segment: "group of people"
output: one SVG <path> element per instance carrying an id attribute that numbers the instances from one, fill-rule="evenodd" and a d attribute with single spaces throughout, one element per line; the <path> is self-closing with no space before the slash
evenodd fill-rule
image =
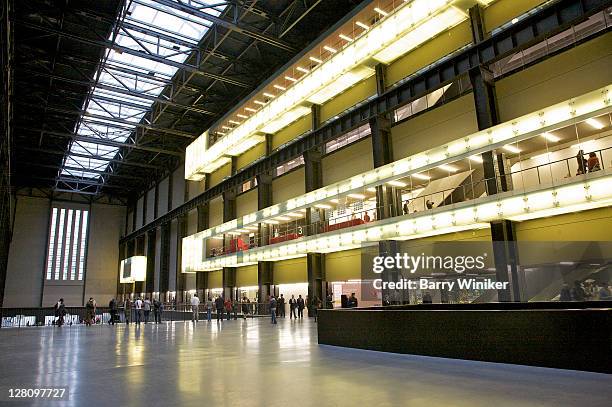
<path id="1" fill-rule="evenodd" d="M 238 313 L 238 308 L 239 302 L 226 299 L 223 296 L 219 295 L 214 298 L 208 297 L 204 304 L 204 309 L 206 313 L 206 320 L 210 322 L 212 319 L 212 314 L 214 310 L 216 314 L 216 319 L 219 323 L 226 318 L 229 322 L 232 312 L 234 313 L 234 317 L 236 320 Z M 201 303 L 197 294 L 194 294 L 191 298 L 190 302 L 192 311 L 192 322 L 198 322 Z M 250 302 L 245 296 L 242 301 L 242 308 L 243 318 L 245 318 L 249 311 L 248 303 Z"/>
<path id="2" fill-rule="evenodd" d="M 161 319 L 164 307 L 162 302 L 157 299 L 153 299 L 152 301 L 147 297 L 143 299 L 137 296 L 136 300 L 132 301 L 128 298 L 125 299 L 123 304 L 126 324 L 130 324 L 130 322 L 135 322 L 138 326 L 142 322 L 149 323 L 151 311 L 153 311 L 155 323 L 161 323 Z M 113 324 L 120 319 L 116 300 L 113 298 L 109 303 L 109 305 L 111 316 L 109 324 Z"/>
<path id="3" fill-rule="evenodd" d="M 585 282 L 584 284 L 577 280 L 576 280 L 571 288 L 569 284 L 564 283 L 560 291 L 559 301 L 571 301 L 612 300 L 612 285 L 605 282 L 595 283 L 590 284 Z"/>
<path id="4" fill-rule="evenodd" d="M 590 152 L 588 155 L 588 159 L 585 159 L 584 156 L 585 154 L 583 150 L 579 150 L 576 156 L 578 165 L 577 174 L 578 175 L 595 172 L 601 170 L 600 161 L 595 152 Z"/>

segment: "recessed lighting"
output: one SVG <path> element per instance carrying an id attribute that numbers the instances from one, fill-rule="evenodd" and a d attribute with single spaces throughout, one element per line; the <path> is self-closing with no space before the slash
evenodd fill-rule
<path id="1" fill-rule="evenodd" d="M 554 142 L 558 142 L 560 139 L 560 137 L 554 135 L 548 132 L 544 132 L 546 133 L 542 133 L 542 137 L 544 137 L 547 141 Z"/>
<path id="2" fill-rule="evenodd" d="M 438 167 L 438 168 L 444 171 L 451 172 L 457 172 L 458 170 L 458 168 L 454 166 L 446 164 L 443 164 Z"/>
<path id="3" fill-rule="evenodd" d="M 316 208 L 323 209 L 331 209 L 332 207 L 331 205 L 325 204 L 319 204 L 315 205 Z"/>
<path id="4" fill-rule="evenodd" d="M 275 96 L 272 94 L 265 92 L 264 91 L 263 95 L 270 98 L 274 98 Z"/>
<path id="5" fill-rule="evenodd" d="M 266 103 L 258 100 L 254 100 L 254 103 L 264 106 Z"/>
<path id="6" fill-rule="evenodd" d="M 370 27 L 364 23 L 363 23 L 359 21 L 358 20 L 355 24 L 360 27 L 366 30 L 368 30 Z"/>
<path id="7" fill-rule="evenodd" d="M 474 155 L 469 157 L 470 160 L 477 163 L 483 163 L 483 161 L 482 157 L 477 155 Z"/>
<path id="8" fill-rule="evenodd" d="M 275 219 L 281 221 L 287 221 L 291 220 L 291 218 L 286 216 L 278 216 L 280 217 L 276 217 Z"/>
<path id="9" fill-rule="evenodd" d="M 375 7 L 374 10 L 375 11 L 383 16 L 387 16 L 388 14 L 387 12 L 377 7 Z"/>
<path id="10" fill-rule="evenodd" d="M 331 53 L 337 53 L 337 50 L 336 49 L 326 45 L 327 46 L 323 46 L 323 50 L 324 49 Z"/>
<path id="11" fill-rule="evenodd" d="M 257 110 L 249 107 L 246 107 L 245 110 L 251 112 L 257 112 Z"/>
<path id="12" fill-rule="evenodd" d="M 340 34 L 339 37 L 344 40 L 350 42 L 355 41 L 352 38 L 347 36 L 343 34 Z"/>
<path id="13" fill-rule="evenodd" d="M 225 133 L 220 131 L 216 131 L 217 134 L 224 136 L 227 134 Z"/>
<path id="14" fill-rule="evenodd" d="M 335 203 L 335 204 L 339 203 L 339 199 L 335 198 L 330 200 L 331 203 Z"/>
<path id="15" fill-rule="evenodd" d="M 305 209 L 301 209 L 298 211 L 305 213 L 307 212 L 307 209 L 303 208 Z"/>
<path id="16" fill-rule="evenodd" d="M 295 70 L 297 70 L 304 73 L 308 73 L 311 72 L 307 69 L 300 66 L 299 66 L 295 68 L 297 69 Z"/>
<path id="17" fill-rule="evenodd" d="M 362 199 L 366 198 L 366 196 L 362 194 L 354 193 L 352 194 L 348 194 L 347 196 L 351 198 L 358 199 Z"/>
<path id="18" fill-rule="evenodd" d="M 586 120 L 585 119 L 585 123 L 589 124 L 589 125 L 598 130 L 603 128 L 604 127 L 598 120 L 591 118 Z"/>
<path id="19" fill-rule="evenodd" d="M 395 187 L 405 187 L 407 184 L 403 182 L 393 180 L 395 181 L 391 181 L 387 182 L 387 184 Z"/>
<path id="20" fill-rule="evenodd" d="M 506 145 L 502 148 L 509 152 L 515 154 L 517 154 L 521 152 L 522 151 L 518 148 L 512 145 Z"/>
<path id="21" fill-rule="evenodd" d="M 292 212 L 293 213 L 287 213 L 286 216 L 288 216 L 298 218 L 302 218 L 303 216 L 304 215 L 300 213 L 296 213 Z"/>
<path id="22" fill-rule="evenodd" d="M 290 76 L 287 76 L 283 77 L 287 80 L 288 80 L 292 82 L 297 82 L 297 79 L 294 78 Z"/>
<path id="23" fill-rule="evenodd" d="M 276 224 L 280 223 L 278 221 L 269 219 L 270 220 L 264 220 L 263 223 L 270 224 Z"/>
<path id="24" fill-rule="evenodd" d="M 228 126 L 223 125 L 222 128 L 227 130 L 231 130 L 232 128 Z"/>
<path id="25" fill-rule="evenodd" d="M 228 120 L 228 122 L 233 124 L 238 125 L 240 124 L 240 122 L 233 120 Z"/>
<path id="26" fill-rule="evenodd" d="M 376 188 L 374 187 L 369 187 L 371 188 L 367 188 L 366 191 L 375 193 L 376 192 Z"/>
<path id="27" fill-rule="evenodd" d="M 241 114 L 237 114 L 237 117 L 244 118 L 242 119 L 247 119 L 248 117 L 248 116 Z"/>
<path id="28" fill-rule="evenodd" d="M 412 177 L 423 180 L 429 180 L 432 178 L 429 176 L 424 174 L 420 174 L 416 173 L 418 174 L 412 174 Z"/>
<path id="29" fill-rule="evenodd" d="M 314 62 L 319 63 L 319 64 L 323 62 L 322 60 L 311 56 L 310 55 L 309 59 Z"/>
<path id="30" fill-rule="evenodd" d="M 278 85 L 273 85 L 273 87 L 282 91 L 285 91 L 286 89 L 285 87 Z"/>

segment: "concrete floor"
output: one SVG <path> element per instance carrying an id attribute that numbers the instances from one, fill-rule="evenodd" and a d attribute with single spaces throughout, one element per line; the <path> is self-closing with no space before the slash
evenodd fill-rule
<path id="1" fill-rule="evenodd" d="M 0 388 L 4 393 L 8 387 L 70 386 L 70 402 L 55 401 L 50 405 L 99 406 L 319 406 L 523 406 L 610 406 L 612 376 L 581 372 L 411 356 L 319 346 L 316 340 L 316 325 L 310 320 L 297 321 L 281 320 L 277 326 L 271 326 L 266 319 L 225 322 L 221 325 L 201 321 L 196 324 L 181 322 L 141 326 L 106 326 L 84 327 L 0 329 Z M 0 405 L 46 405 L 50 402 L 6 403 L 0 401 Z"/>

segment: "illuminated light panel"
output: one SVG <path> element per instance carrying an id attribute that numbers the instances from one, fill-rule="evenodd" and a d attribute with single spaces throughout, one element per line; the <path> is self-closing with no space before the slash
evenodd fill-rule
<path id="1" fill-rule="evenodd" d="M 252 101 L 256 104 L 263 106 L 267 105 L 266 104 L 265 102 L 257 100 Z"/>
<path id="2" fill-rule="evenodd" d="M 344 40 L 348 42 L 353 42 L 354 40 L 354 39 L 350 37 L 343 34 L 340 34 L 339 37 Z"/>
<path id="3" fill-rule="evenodd" d="M 548 132 L 544 132 L 546 133 L 542 133 L 542 137 L 546 139 L 547 141 L 552 142 L 557 142 L 561 140 L 561 138 Z"/>
<path id="4" fill-rule="evenodd" d="M 603 129 L 604 127 L 598 120 L 593 118 L 590 118 L 586 120 L 585 119 L 585 123 L 598 130 Z"/>
<path id="5" fill-rule="evenodd" d="M 376 192 L 376 188 L 375 187 L 372 187 L 365 189 L 369 192 L 375 193 Z"/>
<path id="6" fill-rule="evenodd" d="M 275 84 L 274 86 L 273 84 L 273 87 L 279 90 L 284 91 L 286 90 L 286 88 L 280 85 Z"/>
<path id="7" fill-rule="evenodd" d="M 229 130 L 233 129 L 231 127 L 227 126 L 223 125 L 225 126 L 222 126 L 223 129 Z"/>
<path id="8" fill-rule="evenodd" d="M 381 15 L 385 17 L 388 16 L 388 12 L 387 12 L 383 10 L 378 7 L 375 7 L 374 10 L 375 11 Z"/>
<path id="9" fill-rule="evenodd" d="M 295 70 L 297 70 L 304 73 L 308 73 L 311 72 L 307 69 L 300 66 L 299 66 L 295 68 L 297 69 Z"/>
<path id="10" fill-rule="evenodd" d="M 288 221 L 293 220 L 289 217 L 285 216 L 283 216 L 275 218 L 275 220 L 284 221 Z"/>
<path id="11" fill-rule="evenodd" d="M 368 30 L 370 28 L 369 25 L 366 24 L 362 22 L 358 21 L 355 24 L 360 27 L 364 29 L 364 30 Z"/>
<path id="12" fill-rule="evenodd" d="M 557 186 L 529 192 L 514 191 L 456 204 L 454 208 L 442 210 L 409 218 L 391 218 L 325 234 L 309 236 L 273 245 L 255 248 L 243 253 L 242 261 L 235 255 L 230 255 L 202 260 L 202 244 L 188 244 L 189 237 L 183 239 L 183 246 L 196 252 L 184 253 L 183 272 L 190 270 L 207 270 L 251 264 L 257 261 L 276 261 L 303 256 L 312 251 L 330 253 L 359 247 L 365 244 L 387 239 L 407 240 L 439 235 L 461 231 L 489 228 L 491 221 L 503 219 L 519 221 L 546 217 L 603 207 L 612 205 L 612 175 L 608 173 L 585 180 L 567 182 Z M 523 206 L 520 202 L 533 203 L 537 206 Z"/>
<path id="13" fill-rule="evenodd" d="M 448 172 L 453 172 L 453 173 L 458 171 L 458 168 L 452 165 L 447 164 L 443 164 L 438 167 L 441 170 Z"/>
<path id="14" fill-rule="evenodd" d="M 319 64 L 321 64 L 324 62 L 321 59 L 311 56 L 310 55 L 309 60 L 310 60 Z"/>
<path id="15" fill-rule="evenodd" d="M 483 161 L 482 157 L 477 155 L 474 155 L 469 157 L 470 160 L 477 163 L 483 163 Z"/>
<path id="16" fill-rule="evenodd" d="M 361 194 L 354 193 L 352 194 L 348 194 L 347 196 L 351 198 L 358 199 L 365 199 L 366 197 L 365 195 Z"/>
<path id="17" fill-rule="evenodd" d="M 120 266 L 120 283 L 131 283 L 137 281 L 146 281 L 146 276 L 147 256 L 133 256 L 128 258 L 121 261 Z"/>
<path id="18" fill-rule="evenodd" d="M 303 106 L 297 106 L 297 107 L 287 112 L 274 120 L 269 121 L 261 130 L 262 132 L 272 134 L 283 128 L 311 112 L 311 108 Z"/>
<path id="19" fill-rule="evenodd" d="M 256 111 L 257 113 L 257 110 L 249 107 L 245 107 L 245 110 L 251 112 L 255 113 Z"/>
<path id="20" fill-rule="evenodd" d="M 358 82 L 374 74 L 374 69 L 369 67 L 373 56 L 381 62 L 390 61 L 399 56 L 398 51 L 404 53 L 454 25 L 457 19 L 466 20 L 467 15 L 455 8 L 446 0 L 415 0 L 407 4 L 401 4 L 393 13 L 355 40 L 339 50 L 327 46 L 329 52 L 337 51 L 325 62 L 310 56 L 313 61 L 319 61 L 319 65 L 292 85 L 291 90 L 278 96 L 259 111 L 251 110 L 254 114 L 200 155 L 187 155 L 186 161 L 197 161 L 187 163 L 185 167 L 193 169 L 190 173 L 186 172 L 188 180 L 193 173 L 200 172 L 201 167 L 210 168 L 211 164 L 227 151 L 232 151 L 234 146 L 254 133 L 263 131 L 271 132 L 263 129 L 270 123 L 277 120 L 307 102 L 321 104 Z M 279 85 L 273 85 L 276 89 L 287 90 Z M 283 127 L 271 126 L 277 130 Z M 394 43 L 403 43 L 398 46 Z"/>
<path id="21" fill-rule="evenodd" d="M 292 213 L 287 213 L 286 215 L 291 217 L 298 218 L 302 218 L 304 215 L 301 213 L 296 213 L 290 212 Z"/>
<path id="22" fill-rule="evenodd" d="M 517 154 L 521 152 L 522 151 L 518 148 L 512 145 L 504 145 L 502 148 L 508 152 L 515 154 Z"/>
<path id="23" fill-rule="evenodd" d="M 331 205 L 325 204 L 319 204 L 315 205 L 316 208 L 323 209 L 331 209 L 332 207 Z"/>
<path id="24" fill-rule="evenodd" d="M 400 181 L 395 180 L 387 182 L 388 185 L 396 187 L 405 187 L 408 185 L 405 183 Z"/>
<path id="25" fill-rule="evenodd" d="M 237 114 L 237 117 L 245 119 L 248 119 L 248 116 L 241 114 Z"/>
<path id="26" fill-rule="evenodd" d="M 432 178 L 429 176 L 424 174 L 420 174 L 419 173 L 415 174 L 412 174 L 411 176 L 418 179 L 423 180 L 429 180 Z"/>
<path id="27" fill-rule="evenodd" d="M 323 50 L 324 49 L 329 52 L 334 54 L 338 52 L 337 49 L 334 48 L 329 46 L 323 46 Z"/>
<path id="28" fill-rule="evenodd" d="M 333 199 L 331 199 L 330 202 L 336 204 L 340 203 L 339 202 L 339 199 L 335 198 Z"/>
<path id="29" fill-rule="evenodd" d="M 288 80 L 292 82 L 297 82 L 297 79 L 290 76 L 286 76 L 284 77 L 287 81 Z"/>
<path id="30" fill-rule="evenodd" d="M 265 92 L 264 91 L 263 95 L 270 98 L 274 98 L 275 96 L 272 94 Z"/>
<path id="31" fill-rule="evenodd" d="M 228 122 L 234 124 L 239 125 L 240 123 L 240 122 L 233 120 L 228 120 Z"/>

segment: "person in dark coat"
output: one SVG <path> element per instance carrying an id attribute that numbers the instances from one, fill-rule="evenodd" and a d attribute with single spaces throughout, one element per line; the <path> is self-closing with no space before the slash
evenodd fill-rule
<path id="1" fill-rule="evenodd" d="M 109 325 L 114 325 L 117 317 L 117 303 L 114 297 L 109 302 L 109 310 L 110 314 Z"/>
<path id="2" fill-rule="evenodd" d="M 221 321 L 223 320 L 224 308 L 224 301 L 222 297 L 218 296 L 215 300 L 216 316 L 217 322 Z"/>
<path id="3" fill-rule="evenodd" d="M 56 324 L 59 328 L 60 327 L 64 324 L 64 318 L 66 314 L 66 312 L 63 298 L 60 298 L 58 302 L 55 305 L 55 315 L 57 318 Z"/>
<path id="4" fill-rule="evenodd" d="M 290 319 L 294 318 L 297 319 L 296 311 L 297 305 L 297 301 L 294 296 L 293 294 L 289 300 L 290 310 Z"/>
<path id="5" fill-rule="evenodd" d="M 161 302 L 157 299 L 153 299 L 153 306 L 155 322 L 156 324 L 161 323 L 161 314 L 163 310 L 163 306 Z"/>
<path id="6" fill-rule="evenodd" d="M 298 318 L 303 318 L 303 311 L 305 307 L 305 302 L 301 295 L 299 295 L 297 300 L 297 304 Z"/>

